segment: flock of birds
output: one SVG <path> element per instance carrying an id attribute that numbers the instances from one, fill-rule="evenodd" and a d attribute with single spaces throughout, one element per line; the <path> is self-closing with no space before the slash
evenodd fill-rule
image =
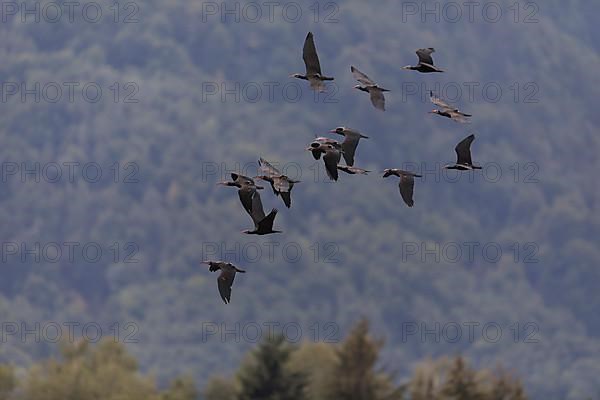
<path id="1" fill-rule="evenodd" d="M 291 191 L 295 184 L 300 183 L 283 174 L 265 159 L 259 158 L 259 174 L 252 178 L 235 173 L 231 173 L 231 181 L 218 182 L 218 185 L 237 187 L 240 202 L 253 221 L 254 229 L 242 232 L 254 235 L 265 235 L 282 232 L 272 228 L 278 211 L 275 207 L 265 215 L 259 191 L 265 187 L 255 184 L 255 178 L 269 183 L 275 195 L 281 198 L 287 208 L 291 208 Z M 345 137 L 342 142 L 326 137 L 316 137 L 306 150 L 311 152 L 315 160 L 323 159 L 327 175 L 331 180 L 338 181 L 339 170 L 349 174 L 366 174 L 370 171 L 354 166 L 356 150 L 361 139 L 368 139 L 368 136 L 348 127 L 339 127 L 329 132 Z M 308 32 L 303 49 L 303 58 L 306 69 L 306 74 L 297 73 L 290 76 L 308 81 L 312 90 L 323 91 L 327 88 L 325 82 L 335 79 L 322 74 L 312 32 Z M 236 274 L 247 272 L 226 261 L 204 261 L 209 267 L 210 272 L 220 271 L 217 281 L 221 298 L 227 304 L 231 299 L 231 290 Z M 371 102 L 376 109 L 385 111 L 385 101 L 384 92 L 390 91 L 383 88 L 355 67 L 351 65 L 351 71 L 354 77 L 359 83 L 355 88 L 369 94 Z M 384 170 L 383 179 L 393 175 L 399 178 L 399 189 L 401 197 L 408 207 L 413 207 L 414 203 L 413 196 L 415 179 L 422 176 L 413 172 L 395 168 Z M 444 166 L 444 168 L 462 171 L 482 169 L 472 163 L 470 147 L 475 137 L 472 133 L 456 145 L 455 150 L 457 157 L 456 163 Z M 439 108 L 429 112 L 462 123 L 468 122 L 471 116 L 452 106 L 430 91 L 430 101 Z M 433 48 L 424 48 L 416 51 L 419 61 L 416 66 L 407 66 L 402 69 L 417 71 L 421 73 L 441 73 L 445 71 L 435 66 L 432 58 Z M 345 165 L 340 164 L 343 157 Z"/>

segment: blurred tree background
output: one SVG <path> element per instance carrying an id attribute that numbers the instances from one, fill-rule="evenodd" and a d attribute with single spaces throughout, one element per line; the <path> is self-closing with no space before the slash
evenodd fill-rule
<path id="1" fill-rule="evenodd" d="M 60 358 L 42 361 L 18 373 L 23 377 L 17 380 L 15 369 L 10 366 L 0 366 L 0 399 L 7 400 L 119 399 L 124 400 L 144 399 L 161 400 L 246 400 L 318 400 L 323 399 L 380 400 L 523 400 L 527 399 L 520 381 L 503 371 L 477 370 L 471 369 L 462 357 L 425 361 L 416 371 L 414 376 L 400 386 L 394 384 L 387 373 L 379 369 L 381 342 L 371 336 L 367 321 L 360 321 L 339 346 L 305 343 L 295 345 L 288 342 L 281 336 L 268 336 L 250 352 L 233 377 L 213 376 L 201 393 L 189 378 L 176 378 L 165 391 L 157 389 L 154 377 L 141 374 L 135 361 L 120 343 L 105 341 L 93 346 L 85 341 L 61 345 Z M 318 365 L 304 362 L 307 353 L 312 356 L 318 353 L 327 354 Z"/>
<path id="2" fill-rule="evenodd" d="M 33 398 L 68 398 L 67 389 L 93 393 L 126 387 L 128 396 L 188 398 L 194 393 L 189 383 L 216 396 L 250 396 L 271 373 L 293 386 L 280 396 L 294 396 L 302 387 L 308 399 L 347 396 L 435 398 L 522 396 L 521 386 L 500 372 L 483 372 L 502 364 L 521 379 L 531 399 L 580 399 L 600 394 L 600 298 L 597 294 L 600 226 L 598 178 L 600 117 L 595 104 L 600 95 L 598 5 L 594 2 L 549 0 L 528 9 L 523 1 L 515 23 L 512 0 L 493 2 L 505 11 L 498 23 L 486 22 L 479 7 L 472 23 L 465 13 L 459 22 L 403 14 L 405 1 L 383 0 L 371 5 L 361 1 L 295 3 L 303 10 L 297 22 L 286 21 L 279 6 L 272 21 L 265 15 L 257 22 L 220 15 L 221 8 L 240 9 L 247 3 L 169 0 L 122 3 L 84 1 L 71 21 L 66 13 L 55 22 L 3 10 L 0 26 L 0 125 L 2 278 L 0 282 L 0 321 L 34 330 L 35 323 L 96 322 L 106 331 L 119 322 L 122 340 L 133 331 L 126 355 L 120 347 L 81 349 L 48 364 L 44 360 L 59 357 L 55 343 L 7 334 L 9 325 L 3 325 L 0 361 L 16 369 L 1 369 L 0 392 Z M 276 224 L 285 234 L 259 239 L 239 234 L 250 223 L 233 191 L 216 187 L 216 182 L 261 156 L 277 164 L 292 163 L 300 169 L 291 211 L 265 190 L 265 208 L 280 207 Z M 414 209 L 402 205 L 395 182 L 381 179 L 377 171 L 411 162 L 430 171 L 454 159 L 454 145 L 470 132 L 475 133 L 474 160 L 480 164 L 496 163 L 502 174 L 497 180 L 493 168 L 452 183 L 434 171 L 416 182 Z M 374 171 L 370 176 L 344 176 L 335 184 L 327 183 L 311 156 L 303 150 L 313 137 L 343 124 L 371 136 L 358 147 L 356 165 Z M 205 323 L 231 327 L 271 321 L 299 323 L 305 340 L 315 323 L 335 341 L 350 335 L 339 347 L 326 344 L 253 343 L 205 336 Z M 329 97 L 315 99 L 304 83 L 287 77 L 302 70 L 301 47 L 308 30 L 313 30 L 324 73 L 336 76 Z M 235 279 L 231 306 L 224 306 L 217 295 L 215 277 L 198 263 L 207 257 L 228 258 L 207 252 L 207 244 L 233 250 L 233 260 L 249 272 Z M 428 89 L 461 88 L 456 105 L 475 116 L 472 125 L 460 125 L 429 115 Z M 58 261 L 25 253 L 40 243 L 100 243 L 105 256 L 91 263 L 78 250 L 70 261 L 65 250 Z M 421 245 L 480 242 L 473 261 L 464 252 L 457 262 L 419 254 L 406 258 L 402 243 Z M 480 323 L 477 336 L 454 341 L 406 334 L 407 322 L 432 328 L 450 323 Z M 372 108 L 366 95 L 353 89 L 352 64 L 389 89 L 385 114 Z M 427 77 L 399 69 L 416 61 L 415 48 L 435 47 L 434 59 L 447 73 Z M 33 179 L 35 165 L 63 164 L 60 180 Z M 501 326 L 504 334 L 497 342 L 484 339 L 479 329 L 490 321 Z M 364 326 L 353 327 L 359 315 L 369 316 L 374 332 L 387 340 L 366 339 Z M 101 165 L 103 176 L 95 183 L 81 177 L 83 164 Z M 15 2 L 17 9 L 50 10 L 51 0 Z M 94 4 L 104 12 L 96 23 L 83 19 L 81 12 L 86 4 Z M 485 243 L 498 243 L 503 256 L 490 262 L 480 251 Z M 91 82 L 103 90 L 97 103 L 84 98 L 80 91 Z M 290 242 L 302 248 L 302 256 L 292 262 L 279 251 Z M 286 100 L 281 88 L 294 81 L 302 90 L 297 101 Z M 481 93 L 487 84 L 503 89 L 497 102 Z M 254 245 L 264 252 L 253 261 L 238 249 Z M 39 102 L 24 89 L 35 90 L 35 83 L 48 90 Z M 248 89 L 221 99 L 223 85 Z M 52 103 L 52 82 L 63 89 L 62 99 Z M 65 83 L 77 83 L 74 100 L 69 102 Z M 64 163 L 79 163 L 72 183 Z M 279 245 L 272 260 L 265 249 L 274 240 Z M 274 346 L 276 353 L 261 357 L 260 346 Z M 276 83 L 274 99 L 268 100 L 267 82 Z M 432 10 L 438 2 L 425 0 L 416 4 Z M 216 84 L 220 93 L 207 95 L 207 84 Z M 219 8 L 218 15 L 207 14 L 207 3 Z M 466 84 L 478 84 L 470 101 Z M 253 101 L 256 84 L 263 89 L 261 97 Z M 214 373 L 231 384 L 208 379 Z M 265 364 L 262 373 L 246 366 Z M 51 384 L 59 381 L 71 383 L 62 389 Z M 75 364 L 86 366 L 76 377 Z M 135 331 L 121 329 L 130 321 Z M 118 258 L 110 249 L 120 245 Z M 95 365 L 99 356 L 107 365 Z"/>

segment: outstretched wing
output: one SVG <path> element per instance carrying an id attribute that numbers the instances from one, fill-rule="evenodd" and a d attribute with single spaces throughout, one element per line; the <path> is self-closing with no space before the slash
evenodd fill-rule
<path id="1" fill-rule="evenodd" d="M 343 156 L 345 161 L 348 166 L 354 166 L 354 155 L 360 139 L 360 136 L 356 135 L 346 135 L 344 140 L 341 145 L 343 152 Z"/>
<path id="2" fill-rule="evenodd" d="M 288 192 L 280 192 L 280 195 L 283 201 L 287 208 L 290 208 L 291 206 L 291 194 L 288 190 Z"/>
<path id="3" fill-rule="evenodd" d="M 450 105 L 446 102 L 433 94 L 433 91 L 430 91 L 430 98 L 431 102 L 437 106 L 446 110 L 457 111 L 459 110 Z"/>
<path id="4" fill-rule="evenodd" d="M 309 32 L 305 40 L 303 50 L 303 59 L 305 64 L 306 70 L 306 75 L 308 76 L 316 74 L 321 74 L 321 69 L 320 64 L 315 46 L 312 32 Z"/>
<path id="5" fill-rule="evenodd" d="M 371 88 L 369 89 L 370 99 L 374 107 L 382 111 L 385 111 L 385 98 L 382 90 L 378 88 Z"/>
<path id="6" fill-rule="evenodd" d="M 338 171 L 337 166 L 341 158 L 340 151 L 332 147 L 324 154 L 323 158 L 327 174 L 331 180 L 338 181 Z"/>
<path id="7" fill-rule="evenodd" d="M 221 297 L 225 304 L 229 304 L 231 297 L 231 288 L 233 284 L 235 276 L 235 271 L 227 269 L 227 270 L 223 269 L 221 273 L 217 279 L 218 287 L 219 292 Z"/>
<path id="8" fill-rule="evenodd" d="M 267 161 L 265 159 L 261 158 L 260 158 L 258 164 L 259 162 L 259 168 L 261 172 L 268 176 L 279 176 L 281 175 L 280 171 Z"/>
<path id="9" fill-rule="evenodd" d="M 244 209 L 252 216 L 253 202 L 254 197 L 258 194 L 256 189 L 252 186 L 248 185 L 243 185 L 238 191 L 239 198 Z"/>
<path id="10" fill-rule="evenodd" d="M 252 198 L 252 205 L 251 212 L 249 213 L 255 225 L 265 217 L 265 215 L 262 203 L 259 192 L 255 190 L 255 192 Z"/>
<path id="11" fill-rule="evenodd" d="M 413 199 L 414 185 L 414 177 L 411 175 L 406 175 L 402 174 L 400 177 L 399 188 L 401 196 L 404 201 L 409 207 L 413 207 L 414 203 Z"/>
<path id="12" fill-rule="evenodd" d="M 367 75 L 363 73 L 353 66 L 351 66 L 351 71 L 355 79 L 362 84 L 366 86 L 376 86 L 375 82 L 370 79 Z"/>
<path id="13" fill-rule="evenodd" d="M 260 221 L 259 221 L 257 225 L 257 229 L 260 231 L 271 231 L 273 226 L 274 220 L 278 212 L 278 210 L 274 208 L 273 208 L 269 214 Z"/>
<path id="14" fill-rule="evenodd" d="M 416 50 L 416 53 L 419 59 L 419 62 L 431 65 L 433 65 L 433 60 L 431 56 L 431 54 L 436 51 L 435 50 L 434 48 L 424 48 Z"/>
<path id="15" fill-rule="evenodd" d="M 475 138 L 474 134 L 467 137 L 460 142 L 458 144 L 455 149 L 457 156 L 457 164 L 472 165 L 472 163 L 470 147 Z"/>

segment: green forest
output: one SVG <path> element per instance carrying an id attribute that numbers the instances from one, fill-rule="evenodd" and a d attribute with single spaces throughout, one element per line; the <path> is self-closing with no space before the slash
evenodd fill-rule
<path id="1" fill-rule="evenodd" d="M 530 2 L 495 1 L 505 11 L 497 23 L 482 17 L 480 8 L 471 22 L 465 13 L 459 22 L 405 13 L 406 0 L 294 2 L 303 11 L 297 20 L 282 16 L 282 5 L 273 17 L 250 21 L 243 3 L 183 0 L 81 1 L 74 14 L 52 19 L 53 0 L 26 0 L 0 10 L 0 354 L 3 392 L 15 398 L 66 399 L 70 390 L 113 391 L 114 395 L 73 394 L 71 398 L 166 397 L 246 398 L 273 372 L 309 398 L 328 398 L 340 392 L 389 397 L 462 398 L 600 399 L 600 247 L 600 189 L 597 172 L 600 168 L 597 100 L 600 96 L 600 33 L 597 2 L 587 0 Z M 240 232 L 253 226 L 233 189 L 215 185 L 235 171 L 254 176 L 259 157 L 297 172 L 290 210 L 267 187 L 261 195 L 266 210 L 280 209 L 274 226 L 284 233 L 252 238 Z M 305 148 L 315 138 L 339 126 L 349 126 L 368 136 L 356 149 L 356 166 L 373 171 L 367 175 L 342 175 L 334 184 Z M 307 83 L 289 76 L 303 71 L 302 46 L 308 31 L 313 32 L 323 72 L 335 77 L 324 96 L 315 98 Z M 283 343 L 221 337 L 220 331 L 274 323 L 302 328 L 301 340 Z M 247 272 L 236 277 L 230 304 L 224 305 L 217 290 L 217 278 L 201 261 L 224 258 Z M 473 132 L 473 161 L 485 167 L 478 172 L 444 176 L 438 166 L 455 161 L 454 145 Z M 395 180 L 382 178 L 381 170 L 409 165 L 425 176 L 415 181 L 414 208 L 404 206 Z M 353 88 L 352 64 L 387 88 L 385 113 L 373 108 L 367 95 Z M 461 124 L 430 114 L 429 89 L 473 116 L 471 124 Z M 342 361 L 354 369 L 352 355 L 346 352 L 362 316 L 370 320 L 370 334 L 356 371 L 336 372 Z M 433 46 L 435 63 L 447 72 L 425 75 L 400 69 L 417 61 L 415 49 Z M 75 340 L 61 351 L 59 344 L 67 338 L 67 324 L 73 324 Z M 282 91 L 285 85 L 300 89 L 298 99 Z M 264 377 L 247 365 L 266 363 Z M 460 385 L 473 397 L 452 396 Z M 501 96 L 483 92 L 484 87 L 501 88 Z M 62 326 L 62 338 L 55 340 L 52 328 Z M 101 9 L 101 17 L 91 19 L 93 7 Z M 439 1 L 416 2 L 433 9 Z M 505 386 L 509 397 L 493 396 Z M 265 88 L 273 84 L 274 96 L 270 99 Z M 270 347 L 276 360 L 263 358 Z M 86 337 L 90 345 L 73 345 Z M 220 15 L 223 6 L 235 15 Z M 206 335 L 215 325 L 220 333 Z"/>
<path id="2" fill-rule="evenodd" d="M 343 399 L 358 400 L 524 400 L 528 398 L 519 379 L 500 367 L 478 370 L 471 368 L 461 356 L 422 361 L 411 378 L 401 384 L 395 383 L 394 366 L 382 367 L 380 357 L 384 340 L 372 336 L 367 320 L 362 320 L 355 325 L 343 342 L 336 346 L 323 343 L 290 344 L 282 335 L 270 336 L 248 352 L 233 376 L 213 376 L 203 388 L 197 388 L 192 378 L 183 376 L 174 379 L 165 390 L 158 389 L 153 375 L 144 375 L 139 370 L 137 362 L 122 345 L 113 341 L 106 341 L 93 345 L 86 341 L 61 344 L 59 357 L 41 361 L 22 371 L 8 365 L 0 365 L 0 399 L 5 400 L 54 400 L 75 399 L 166 400 L 315 400 Z"/>

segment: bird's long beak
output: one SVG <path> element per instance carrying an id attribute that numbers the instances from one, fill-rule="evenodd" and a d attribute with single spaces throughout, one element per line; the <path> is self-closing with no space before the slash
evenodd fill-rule
<path id="1" fill-rule="evenodd" d="M 203 264 L 210 265 L 210 261 L 202 261 L 201 264 Z"/>
<path id="2" fill-rule="evenodd" d="M 216 185 L 227 185 L 227 182 L 225 181 L 221 182 L 216 183 Z"/>
<path id="3" fill-rule="evenodd" d="M 314 149 L 312 147 L 308 147 L 304 150 L 308 151 L 312 151 Z"/>
<path id="4" fill-rule="evenodd" d="M 336 133 L 338 132 L 334 129 L 335 130 L 329 130 L 329 133 Z"/>

